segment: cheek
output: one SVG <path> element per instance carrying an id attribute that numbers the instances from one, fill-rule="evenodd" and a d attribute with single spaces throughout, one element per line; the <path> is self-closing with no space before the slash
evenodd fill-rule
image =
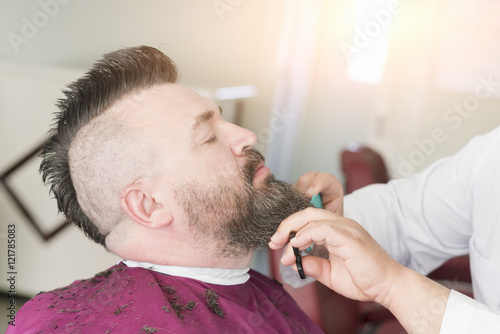
<path id="1" fill-rule="evenodd" d="M 238 178 L 241 176 L 241 172 L 240 167 L 238 163 L 235 159 L 230 159 L 221 163 L 221 169 L 222 175 L 225 175 L 230 178 Z"/>
<path id="2" fill-rule="evenodd" d="M 219 150 L 217 153 L 211 152 L 204 153 L 199 165 L 199 166 L 204 168 L 211 176 L 227 178 L 232 179 L 241 179 L 241 168 L 240 164 L 243 163 L 243 160 L 238 160 L 234 155 L 227 151 Z"/>

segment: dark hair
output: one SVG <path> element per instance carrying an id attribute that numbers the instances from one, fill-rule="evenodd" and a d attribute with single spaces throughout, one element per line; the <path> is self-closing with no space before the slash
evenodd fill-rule
<path id="1" fill-rule="evenodd" d="M 50 186 L 50 190 L 57 200 L 58 208 L 66 217 L 70 221 L 74 223 L 84 232 L 86 236 L 98 243 L 105 246 L 105 237 L 83 211 L 78 202 L 74 185 L 71 178 L 68 155 L 71 142 L 75 137 L 79 130 L 117 101 L 127 95 L 148 88 L 166 83 L 176 83 L 178 76 L 178 71 L 172 60 L 160 51 L 154 48 L 146 46 L 138 46 L 115 51 L 105 55 L 82 77 L 69 85 L 64 91 L 65 97 L 57 102 L 59 110 L 55 115 L 53 127 L 49 132 L 49 137 L 45 144 L 41 153 L 42 160 L 40 170 L 44 183 Z"/>

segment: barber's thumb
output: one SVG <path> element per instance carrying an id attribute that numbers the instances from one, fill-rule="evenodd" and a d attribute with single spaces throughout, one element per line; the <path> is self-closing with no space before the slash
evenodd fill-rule
<path id="1" fill-rule="evenodd" d="M 314 278 L 321 283 L 329 287 L 331 283 L 331 265 L 329 261 L 323 258 L 318 257 L 314 256 L 306 256 L 302 258 L 302 263 L 304 271 L 306 275 Z"/>

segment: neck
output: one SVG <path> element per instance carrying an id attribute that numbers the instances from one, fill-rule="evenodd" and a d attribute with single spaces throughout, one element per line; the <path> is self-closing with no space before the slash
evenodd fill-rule
<path id="1" fill-rule="evenodd" d="M 242 257 L 223 257 L 210 255 L 210 254 L 207 250 L 204 255 L 202 251 L 191 250 L 184 253 L 180 252 L 176 252 L 175 254 L 169 254 L 166 256 L 162 256 L 166 253 L 154 255 L 155 254 L 145 254 L 140 261 L 153 263 L 161 265 L 179 266 L 186 267 L 211 268 L 234 269 L 248 268 L 254 252 Z"/>
<path id="2" fill-rule="evenodd" d="M 141 262 L 146 262 L 161 265 L 188 267 L 235 269 L 240 269 L 248 267 L 254 253 L 253 249 L 247 254 L 235 257 L 222 256 L 218 255 L 220 247 L 217 243 L 206 241 L 191 241 L 183 237 L 173 237 L 169 230 L 156 229 L 152 234 L 151 229 L 147 228 L 132 228 L 137 226 L 131 225 L 121 233 L 112 232 L 106 239 L 107 248 L 113 253 L 123 259 Z"/>
<path id="3" fill-rule="evenodd" d="M 114 254 L 126 260 L 151 263 L 159 265 L 204 268 L 238 269 L 248 268 L 254 252 L 244 257 L 236 258 L 222 258 L 202 256 L 198 253 L 186 254 L 154 254 L 135 251 L 130 252 L 128 251 L 113 251 Z"/>
<path id="4" fill-rule="evenodd" d="M 253 256 L 254 250 L 243 256 L 233 257 L 227 257 L 217 256 L 215 251 L 209 248 L 193 247 L 183 247 L 180 245 L 173 245 L 168 242 L 155 243 L 152 239 L 148 242 L 130 243 L 121 243 L 119 247 L 108 248 L 116 255 L 126 260 L 130 260 L 140 262 L 146 262 L 161 265 L 189 267 L 207 268 L 240 269 L 248 267 Z"/>

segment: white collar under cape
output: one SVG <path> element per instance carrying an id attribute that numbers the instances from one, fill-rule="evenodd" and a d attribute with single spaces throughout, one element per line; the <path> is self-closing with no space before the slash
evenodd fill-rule
<path id="1" fill-rule="evenodd" d="M 139 262 L 128 260 L 122 260 L 122 262 L 129 267 L 141 267 L 150 270 L 169 275 L 190 278 L 205 282 L 206 283 L 229 286 L 230 285 L 236 285 L 246 283 L 250 277 L 248 273 L 249 267 L 241 269 L 232 269 L 210 268 L 188 267 L 172 266 L 160 265 L 144 262 Z"/>

